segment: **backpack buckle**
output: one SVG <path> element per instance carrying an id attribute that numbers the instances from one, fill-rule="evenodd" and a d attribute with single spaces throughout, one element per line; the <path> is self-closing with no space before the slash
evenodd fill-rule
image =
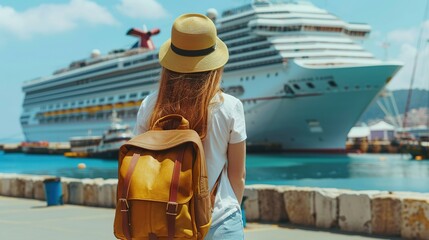
<path id="1" fill-rule="evenodd" d="M 166 208 L 166 213 L 167 215 L 171 215 L 175 216 L 177 215 L 178 207 L 178 203 L 176 202 L 168 202 Z"/>
<path id="2" fill-rule="evenodd" d="M 121 206 L 121 210 L 119 211 L 124 212 L 130 211 L 129 210 L 129 205 L 127 199 L 123 198 L 119 198 L 118 201 L 120 202 Z"/>

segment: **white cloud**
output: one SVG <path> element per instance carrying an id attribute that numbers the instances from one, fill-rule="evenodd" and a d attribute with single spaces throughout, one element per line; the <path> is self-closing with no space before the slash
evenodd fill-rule
<path id="1" fill-rule="evenodd" d="M 401 61 L 404 65 L 400 71 L 396 75 L 393 80 L 389 83 L 388 88 L 391 89 L 409 89 L 411 81 L 417 49 L 416 45 L 420 29 L 413 26 L 412 28 L 395 30 L 388 34 L 388 42 L 393 43 L 391 47 L 398 47 L 400 50 L 397 56 L 392 59 Z M 429 89 L 429 68 L 427 67 L 429 64 L 429 20 L 420 26 L 424 27 L 421 42 L 420 50 L 414 77 L 413 88 L 418 88 Z"/>
<path id="2" fill-rule="evenodd" d="M 387 39 L 389 42 L 398 43 L 415 43 L 418 33 L 418 29 L 416 28 L 412 28 L 408 29 L 401 29 L 395 30 L 389 33 L 388 32 Z"/>
<path id="3" fill-rule="evenodd" d="M 160 4 L 155 0 L 121 0 L 120 4 L 116 6 L 119 11 L 123 14 L 129 17 L 139 19 L 160 19 L 168 16 L 168 14 L 161 4 Z"/>
<path id="4" fill-rule="evenodd" d="M 34 35 L 41 34 L 49 34 L 67 31 L 75 28 L 80 23 L 85 23 L 93 25 L 103 24 L 106 25 L 112 25 L 117 24 L 117 22 L 107 9 L 89 0 L 72 0 L 66 4 L 43 4 L 33 8 L 18 13 L 14 8 L 0 5 L 0 30 L 9 32 L 21 38 L 28 38 Z"/>
<path id="5" fill-rule="evenodd" d="M 404 65 L 400 71 L 396 75 L 389 84 L 388 87 L 390 89 L 408 89 L 410 86 L 414 65 L 415 60 L 416 48 L 415 46 L 404 43 L 401 47 L 400 53 L 396 59 L 397 60 L 401 61 Z M 429 63 L 429 44 L 426 44 L 426 46 L 421 48 L 415 72 L 414 81 L 412 88 L 429 89 L 429 70 L 427 67 Z"/>

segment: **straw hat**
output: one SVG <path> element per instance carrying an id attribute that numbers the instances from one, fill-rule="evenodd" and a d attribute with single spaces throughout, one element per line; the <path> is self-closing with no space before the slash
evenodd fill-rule
<path id="1" fill-rule="evenodd" d="M 161 47 L 159 51 L 159 60 L 161 65 L 166 68 L 175 72 L 186 73 L 200 72 L 212 70 L 222 67 L 228 60 L 229 55 L 227 47 L 217 36 L 216 28 L 213 22 L 206 16 L 199 14 L 185 14 L 178 17 L 173 24 L 171 34 L 171 38 L 166 41 Z"/>

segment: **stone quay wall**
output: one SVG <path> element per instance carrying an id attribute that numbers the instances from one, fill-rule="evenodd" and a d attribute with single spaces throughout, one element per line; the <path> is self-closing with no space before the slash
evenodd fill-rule
<path id="1" fill-rule="evenodd" d="M 247 221 L 252 222 L 283 223 L 290 223 L 298 225 L 323 229 L 339 229 L 343 231 L 384 236 L 399 236 L 405 239 L 429 239 L 429 193 L 370 191 L 357 191 L 338 189 L 300 187 L 288 186 L 257 185 L 248 185 L 245 190 L 246 201 L 243 203 Z M 84 205 L 98 207 L 114 208 L 116 204 L 116 197 L 117 179 L 75 179 L 62 177 L 63 202 L 67 204 Z M 53 176 L 47 176 L 12 174 L 0 174 L 0 195 L 5 196 L 45 200 L 44 180 Z"/>

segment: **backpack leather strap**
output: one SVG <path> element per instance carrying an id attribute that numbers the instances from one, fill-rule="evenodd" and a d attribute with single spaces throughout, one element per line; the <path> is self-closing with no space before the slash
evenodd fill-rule
<path id="1" fill-rule="evenodd" d="M 179 180 L 180 173 L 185 150 L 185 148 L 183 145 L 178 152 L 178 156 L 176 158 L 174 165 L 171 184 L 170 187 L 170 192 L 169 201 L 167 204 L 166 210 L 168 230 L 168 239 L 173 240 L 175 232 L 175 222 L 178 210 L 178 205 L 177 200 Z"/>
<path id="2" fill-rule="evenodd" d="M 131 240 L 131 229 L 130 218 L 129 209 L 130 207 L 127 200 L 128 197 L 131 178 L 134 171 L 137 163 L 140 156 L 140 154 L 134 153 L 128 167 L 126 175 L 124 179 L 123 186 L 123 190 L 119 199 L 119 203 L 117 204 L 121 204 L 122 222 L 122 227 L 124 235 L 127 240 Z"/>

